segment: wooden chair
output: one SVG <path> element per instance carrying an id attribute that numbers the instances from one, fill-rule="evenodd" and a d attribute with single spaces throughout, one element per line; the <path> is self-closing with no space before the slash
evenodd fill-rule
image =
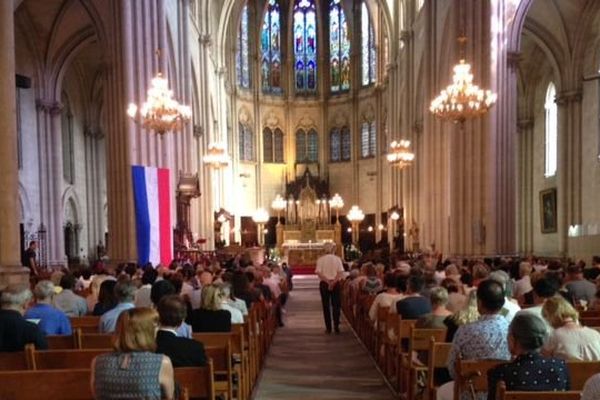
<path id="1" fill-rule="evenodd" d="M 174 369 L 175 381 L 183 388 L 181 397 L 183 400 L 198 399 L 215 400 L 214 373 L 213 361 L 209 359 L 206 367 L 194 367 L 176 368 Z"/>
<path id="2" fill-rule="evenodd" d="M 90 386 L 90 369 L 72 369 L 66 370 L 56 369 L 54 370 L 22 371 L 4 371 L 0 372 L 0 399 L 5 400 L 36 400 L 43 399 L 80 400 L 93 399 Z"/>
<path id="3" fill-rule="evenodd" d="M 496 400 L 581 400 L 581 391 L 567 391 L 563 392 L 551 391 L 507 391 L 505 383 L 500 381 L 497 388 Z"/>
<path id="4" fill-rule="evenodd" d="M 428 371 L 428 366 L 425 364 L 420 364 L 413 358 L 419 353 L 429 352 L 430 348 L 430 342 L 432 339 L 436 342 L 445 342 L 446 334 L 446 329 L 437 329 L 417 328 L 413 326 L 410 330 L 409 350 L 404 356 L 404 362 L 401 361 L 401 368 L 407 370 L 407 373 L 400 374 L 406 379 L 404 387 L 408 386 L 408 399 L 416 398 L 415 384 L 419 373 L 424 373 Z"/>
<path id="5" fill-rule="evenodd" d="M 568 361 L 567 364 L 569 372 L 571 390 L 582 390 L 585 383 L 589 377 L 595 374 L 600 373 L 600 362 L 596 361 L 591 362 L 589 361 Z"/>
<path id="6" fill-rule="evenodd" d="M 435 340 L 435 338 L 430 338 L 428 356 L 427 371 L 428 369 L 427 378 L 428 383 L 427 386 L 427 390 L 429 394 L 428 399 L 436 399 L 438 386 L 435 380 L 435 370 L 443 368 L 447 368 L 450 352 L 452 348 L 452 343 L 449 343 Z"/>
<path id="7" fill-rule="evenodd" d="M 66 349 L 74 349 L 78 348 L 77 336 L 78 338 L 77 330 L 74 330 L 72 335 L 67 336 L 61 335 L 55 335 L 45 336 L 48 344 L 48 348 L 53 350 Z"/>
<path id="8" fill-rule="evenodd" d="M 462 393 L 467 392 L 474 394 L 480 392 L 487 392 L 487 371 L 500 364 L 508 362 L 505 360 L 463 360 L 460 356 L 456 361 L 454 387 L 454 398 L 459 400 Z"/>
<path id="9" fill-rule="evenodd" d="M 100 320 L 100 316 L 84 316 L 82 317 L 70 317 L 72 329 L 80 329 L 84 333 L 98 333 L 98 329 Z"/>

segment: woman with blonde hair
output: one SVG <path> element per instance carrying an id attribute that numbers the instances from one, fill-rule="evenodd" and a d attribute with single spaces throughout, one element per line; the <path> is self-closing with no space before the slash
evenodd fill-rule
<path id="1" fill-rule="evenodd" d="M 201 290 L 201 305 L 199 309 L 194 310 L 190 313 L 186 322 L 192 326 L 193 332 L 231 332 L 231 315 L 230 311 L 221 309 L 222 302 L 227 296 L 219 285 L 212 284 L 203 287 Z"/>
<path id="2" fill-rule="evenodd" d="M 557 357 L 566 360 L 595 361 L 600 361 L 600 333 L 593 329 L 580 325 L 578 312 L 561 296 L 558 295 L 546 300 L 542 309 L 542 315 L 554 329 L 550 335 L 542 350 L 545 355 Z"/>
<path id="3" fill-rule="evenodd" d="M 148 308 L 134 308 L 123 311 L 118 318 L 114 343 L 114 352 L 99 355 L 92 361 L 91 370 L 91 388 L 95 399 L 106 400 L 130 398 L 149 399 L 155 400 L 164 399 L 170 400 L 174 398 L 174 372 L 172 364 L 169 358 L 161 354 L 154 353 L 156 349 L 156 335 L 158 327 L 159 316 L 155 310 Z"/>
<path id="4" fill-rule="evenodd" d="M 445 319 L 444 322 L 447 328 L 447 334 L 446 341 L 450 343 L 459 327 L 478 320 L 480 316 L 477 304 L 477 294 L 475 289 L 468 294 L 466 305 L 462 309 Z"/>

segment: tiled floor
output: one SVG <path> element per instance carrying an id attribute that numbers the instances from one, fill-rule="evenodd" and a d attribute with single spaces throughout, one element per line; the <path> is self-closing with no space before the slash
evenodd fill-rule
<path id="1" fill-rule="evenodd" d="M 286 327 L 278 329 L 254 397 L 257 400 L 316 400 L 325 399 L 330 400 L 359 399 L 390 400 L 394 398 L 366 352 L 345 323 L 342 323 L 342 333 L 338 335 L 325 335 L 319 294 L 316 279 L 309 277 L 295 281 L 295 288 L 291 295 L 287 308 Z"/>

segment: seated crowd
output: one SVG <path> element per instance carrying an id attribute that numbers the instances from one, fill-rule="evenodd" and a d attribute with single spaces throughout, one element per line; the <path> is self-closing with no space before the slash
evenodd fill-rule
<path id="1" fill-rule="evenodd" d="M 96 268 L 95 274 L 81 273 L 77 276 L 67 272 L 53 275 L 50 280 L 40 280 L 33 287 L 33 291 L 27 286 L 9 286 L 0 293 L 0 352 L 22 352 L 27 344 L 32 344 L 40 351 L 48 348 L 47 335 L 72 335 L 71 318 L 92 315 L 99 317 L 98 333 L 114 334 L 114 351 L 97 357 L 92 364 L 92 389 L 97 399 L 127 398 L 172 399 L 175 391 L 173 368 L 201 366 L 206 365 L 207 359 L 202 342 L 192 339 L 192 333 L 217 332 L 231 332 L 233 324 L 243 324 L 254 302 L 275 309 L 280 327 L 291 272 L 273 264 L 257 266 L 239 257 L 224 268 L 216 261 L 210 266 L 173 263 L 169 268 L 146 266 L 142 268 L 130 265 L 112 269 L 108 267 Z"/>
<path id="2" fill-rule="evenodd" d="M 415 328 L 445 329 L 447 342 L 452 343 L 447 363 L 446 382 L 438 382 L 437 399 L 454 399 L 455 363 L 459 357 L 464 360 L 506 360 L 488 372 L 488 392 L 477 392 L 477 398 L 495 400 L 498 383 L 503 380 L 507 391 L 561 391 L 570 390 L 568 361 L 600 361 L 600 327 L 583 326 L 580 314 L 585 310 L 588 316 L 600 317 L 600 259 L 595 258 L 593 267 L 587 269 L 583 263 L 564 263 L 533 258 L 525 259 L 445 260 L 431 255 L 421 255 L 414 259 L 395 260 L 389 267 L 382 263 L 375 265 L 372 261 L 356 262 L 346 279 L 344 293 L 355 302 L 346 312 L 355 313 L 362 299 L 370 299 L 367 316 L 377 333 L 377 323 L 381 321 L 378 308 L 389 307 L 389 314 L 398 314 L 400 320 L 413 320 Z M 600 399 L 600 374 L 590 377 L 582 391 L 582 400 Z M 411 358 L 417 362 L 424 357 L 414 352 Z M 399 392 L 408 391 L 397 378 Z M 389 341 L 395 340 L 388 325 Z M 376 348 L 374 355 L 382 352 L 381 348 Z"/>

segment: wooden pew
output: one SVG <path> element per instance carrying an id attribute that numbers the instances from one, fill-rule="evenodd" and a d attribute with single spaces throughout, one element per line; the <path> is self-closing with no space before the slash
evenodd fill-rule
<path id="1" fill-rule="evenodd" d="M 250 352 L 248 330 L 248 323 L 242 324 L 233 324 L 232 327 L 233 340 L 232 345 L 233 346 L 232 351 L 234 355 L 234 359 L 236 358 L 236 354 L 239 354 L 239 361 L 234 362 L 234 369 L 240 369 L 239 373 L 242 380 L 240 383 L 241 395 L 241 400 L 248 399 L 251 393 L 252 383 L 250 377 Z"/>
<path id="2" fill-rule="evenodd" d="M 571 390 L 582 390 L 585 383 L 591 376 L 595 374 L 600 373 L 600 361 L 595 361 L 591 362 L 587 361 L 568 361 L 567 364 L 569 372 Z"/>
<path id="3" fill-rule="evenodd" d="M 567 391 L 563 392 L 551 391 L 508 391 L 507 392 L 505 382 L 499 381 L 496 397 L 497 400 L 580 400 L 581 396 L 581 391 Z"/>
<path id="4" fill-rule="evenodd" d="M 430 342 L 432 339 L 436 342 L 445 342 L 446 334 L 446 329 L 428 329 L 411 327 L 410 331 L 409 350 L 406 354 L 404 363 L 401 362 L 401 367 L 406 368 L 408 373 L 403 375 L 407 378 L 405 386 L 408 386 L 408 398 L 411 399 L 416 397 L 415 387 L 417 380 L 417 374 L 421 371 L 427 371 L 428 369 L 427 365 L 415 362 L 413 357 L 419 352 L 430 352 Z"/>
<path id="5" fill-rule="evenodd" d="M 85 333 L 98 333 L 99 326 L 100 316 L 85 316 L 81 317 L 70 317 L 72 329 L 79 329 Z"/>
<path id="6" fill-rule="evenodd" d="M 389 313 L 390 307 L 378 307 L 376 317 L 375 352 L 375 359 L 383 370 L 387 364 L 387 353 L 384 347 L 385 342 L 385 338 L 387 335 L 387 321 Z"/>
<path id="7" fill-rule="evenodd" d="M 600 317 L 593 317 L 589 318 L 587 317 L 585 318 L 580 318 L 580 321 L 581 325 L 589 327 L 600 326 Z"/>
<path id="8" fill-rule="evenodd" d="M 0 372 L 0 399 L 5 400 L 32 400 L 49 399 L 72 400 L 88 400 L 92 399 L 92 395 L 90 385 L 90 368 L 83 369 L 26 371 L 4 371 Z"/>
<path id="9" fill-rule="evenodd" d="M 460 356 L 456 361 L 454 391 L 454 399 L 461 399 L 461 394 L 466 392 L 470 393 L 487 392 L 487 371 L 496 366 L 508 362 L 505 360 L 463 360 Z"/>
<path id="10" fill-rule="evenodd" d="M 217 375 L 224 374 L 227 378 L 227 391 L 232 397 L 233 393 L 233 377 L 234 373 L 233 360 L 233 356 L 240 357 L 243 363 L 243 337 L 241 333 L 232 332 L 230 333 L 194 333 L 193 338 L 198 341 L 203 343 L 205 348 L 228 349 L 229 357 L 228 362 L 224 363 L 215 361 L 215 370 Z M 243 391 L 244 379 L 243 368 L 236 370 L 238 377 L 238 392 Z M 217 379 L 217 382 L 224 382 L 224 379 Z M 217 353 L 213 359 L 217 360 Z"/>
<path id="11" fill-rule="evenodd" d="M 205 344 L 205 355 L 213 360 L 214 371 L 215 391 L 220 394 L 225 394 L 228 399 L 233 399 L 233 373 L 232 358 L 231 345 L 228 339 L 227 345 L 221 346 L 210 346 Z"/>
<path id="12" fill-rule="evenodd" d="M 440 342 L 436 342 L 434 338 L 430 338 L 427 367 L 428 369 L 428 381 L 427 390 L 429 394 L 428 399 L 437 399 L 437 391 L 438 387 L 435 381 L 435 373 L 436 369 L 447 368 L 450 352 L 452 348 L 452 343 Z"/>
<path id="13" fill-rule="evenodd" d="M 199 399 L 215 400 L 214 375 L 213 360 L 209 359 L 206 367 L 194 367 L 174 368 L 175 380 L 183 389 L 181 398 L 184 400 Z"/>
<path id="14" fill-rule="evenodd" d="M 62 349 L 74 349 L 78 348 L 77 336 L 78 338 L 77 330 L 73 330 L 73 334 L 69 336 L 59 335 L 54 335 L 46 336 L 47 343 L 49 349 L 57 350 Z"/>
<path id="15" fill-rule="evenodd" d="M 28 356 L 30 369 L 37 370 L 64 369 L 90 369 L 92 361 L 96 356 L 110 352 L 112 349 L 89 349 L 83 350 L 78 349 L 74 350 L 35 350 L 27 353 Z"/>
<path id="16" fill-rule="evenodd" d="M 78 330 L 77 343 L 78 343 L 77 348 L 82 349 L 113 349 L 113 334 L 88 333 L 84 333 Z"/>
<path id="17" fill-rule="evenodd" d="M 21 351 L 17 352 L 0 352 L 0 371 L 24 370 L 28 369 L 28 360 L 27 356 L 26 351 Z M 30 347 L 33 348 L 33 345 L 27 345 L 26 349 Z"/>

